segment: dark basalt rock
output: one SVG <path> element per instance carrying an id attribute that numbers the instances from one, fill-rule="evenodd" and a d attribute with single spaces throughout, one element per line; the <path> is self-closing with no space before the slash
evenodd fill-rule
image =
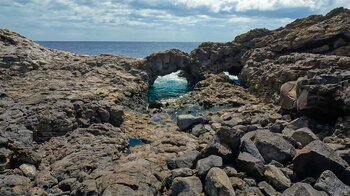
<path id="1" fill-rule="evenodd" d="M 328 146 L 322 142 L 317 140 L 310 143 L 298 152 L 293 161 L 294 169 L 298 176 L 302 179 L 306 177 L 313 177 L 317 179 L 323 171 L 329 170 L 333 172 L 342 180 L 350 184 L 350 173 L 349 166 L 346 161 L 339 157 L 335 151 Z"/>

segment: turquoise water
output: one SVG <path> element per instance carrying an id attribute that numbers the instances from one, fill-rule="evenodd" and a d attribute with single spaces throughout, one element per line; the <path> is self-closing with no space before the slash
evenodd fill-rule
<path id="1" fill-rule="evenodd" d="M 160 77 L 157 78 L 153 85 L 149 90 L 149 100 L 150 102 L 166 100 L 167 99 L 176 98 L 181 96 L 185 94 L 191 90 L 190 86 L 185 78 L 177 76 L 181 72 L 179 71 L 168 75 Z"/>

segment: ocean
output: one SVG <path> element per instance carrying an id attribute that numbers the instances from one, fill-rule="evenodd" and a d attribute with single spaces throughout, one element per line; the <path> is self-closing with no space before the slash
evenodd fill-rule
<path id="1" fill-rule="evenodd" d="M 156 52 L 163 51 L 171 49 L 179 49 L 188 53 L 199 46 L 201 44 L 198 42 L 110 42 L 72 41 L 36 41 L 41 45 L 48 48 L 72 52 L 74 53 L 88 55 L 92 55 L 109 54 L 120 55 L 138 58 L 142 58 Z"/>

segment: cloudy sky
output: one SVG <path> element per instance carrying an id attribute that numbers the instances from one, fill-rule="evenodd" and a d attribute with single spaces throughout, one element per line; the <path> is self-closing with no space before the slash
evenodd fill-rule
<path id="1" fill-rule="evenodd" d="M 60 41 L 65 40 L 94 41 L 231 41 L 234 36 L 254 28 L 264 27 L 274 29 L 282 26 L 296 19 L 313 14 L 324 14 L 338 6 L 350 7 L 350 0 L 0 0 L 0 28 L 8 28 L 18 32 L 34 40 L 55 40 Z"/>

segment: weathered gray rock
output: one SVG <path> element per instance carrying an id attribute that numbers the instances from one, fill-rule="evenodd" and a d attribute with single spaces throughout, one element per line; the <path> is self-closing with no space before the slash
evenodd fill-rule
<path id="1" fill-rule="evenodd" d="M 265 176 L 267 181 L 274 186 L 277 190 L 282 191 L 290 187 L 291 186 L 291 182 L 289 178 L 286 176 L 284 174 L 280 169 L 275 166 L 271 165 L 268 165 L 265 167 L 266 169 L 264 173 Z"/>
<path id="2" fill-rule="evenodd" d="M 264 159 L 255 145 L 253 141 L 252 142 L 249 138 L 245 138 L 247 139 L 242 140 L 241 147 L 241 151 L 246 152 L 252 155 L 256 158 L 260 160 L 264 163 L 265 161 Z"/>
<path id="3" fill-rule="evenodd" d="M 210 169 L 205 179 L 205 192 L 210 196 L 235 196 L 235 193 L 233 189 L 229 179 L 225 172 L 221 169 L 215 167 Z"/>
<path id="4" fill-rule="evenodd" d="M 281 194 L 275 190 L 272 186 L 265 181 L 262 181 L 258 183 L 258 186 L 262 191 L 265 195 L 272 196 L 276 196 Z"/>
<path id="5" fill-rule="evenodd" d="M 311 177 L 317 179 L 324 170 L 329 170 L 335 173 L 342 181 L 350 183 L 350 175 L 349 166 L 346 161 L 345 161 L 338 156 L 336 152 L 324 143 L 321 141 L 317 140 L 310 143 L 302 149 L 298 151 L 298 152 L 293 161 L 294 168 L 296 173 L 300 178 Z"/>
<path id="6" fill-rule="evenodd" d="M 245 152 L 241 152 L 238 157 L 237 160 L 237 165 L 240 171 L 243 171 L 247 173 L 248 175 L 253 177 L 259 180 L 264 178 L 265 167 L 263 162 L 252 155 L 250 154 Z"/>
<path id="7" fill-rule="evenodd" d="M 196 151 L 186 151 L 180 153 L 175 157 L 169 160 L 168 162 L 168 166 L 173 169 L 178 168 L 191 168 L 194 166 L 195 162 L 200 154 L 200 152 Z"/>
<path id="8" fill-rule="evenodd" d="M 190 115 L 179 115 L 177 118 L 177 123 L 180 129 L 180 130 L 185 131 L 189 129 L 194 125 L 199 124 L 203 122 L 203 118 L 201 117 L 196 117 L 192 115 L 188 114 Z"/>
<path id="9" fill-rule="evenodd" d="M 198 172 L 199 175 L 204 175 L 213 167 L 221 167 L 223 165 L 223 161 L 221 157 L 215 155 L 211 155 L 207 157 L 202 159 L 198 160 L 196 168 Z"/>
<path id="10" fill-rule="evenodd" d="M 186 177 L 193 176 L 195 172 L 195 171 L 192 170 L 188 168 L 177 168 L 179 169 L 175 169 L 171 171 L 171 178 L 174 179 L 178 177 Z"/>
<path id="11" fill-rule="evenodd" d="M 257 131 L 255 137 L 254 141 L 256 146 L 259 150 L 260 154 L 264 157 L 265 162 L 269 162 L 273 160 L 283 163 L 290 161 L 294 156 L 296 152 L 294 147 L 287 141 L 281 136 L 275 133 L 272 133 L 268 131 Z"/>
<path id="12" fill-rule="evenodd" d="M 318 191 L 313 188 L 310 184 L 303 183 L 297 182 L 299 183 L 292 184 L 294 185 L 284 191 L 282 195 L 283 196 L 327 196 L 327 193 L 326 193 L 322 191 Z"/>
<path id="13" fill-rule="evenodd" d="M 341 196 L 350 195 L 350 186 L 348 186 L 338 179 L 336 175 L 332 172 L 328 170 L 327 170 L 323 172 L 318 179 L 315 185 L 315 188 L 319 190 L 324 191 L 330 195 L 335 196 Z"/>
<path id="14" fill-rule="evenodd" d="M 172 193 L 172 195 L 177 196 L 200 196 L 203 190 L 202 184 L 199 178 L 194 176 L 190 177 L 179 177 L 175 178 L 173 182 L 171 187 Z"/>
<path id="15" fill-rule="evenodd" d="M 292 133 L 291 132 L 291 136 L 295 141 L 300 142 L 303 147 L 310 143 L 311 142 L 315 140 L 318 140 L 318 137 L 308 128 L 305 127 L 303 128 L 298 129 Z"/>
<path id="16" fill-rule="evenodd" d="M 37 172 L 37 170 L 35 166 L 27 164 L 21 164 L 23 165 L 19 165 L 21 166 L 19 167 L 22 172 L 28 177 L 32 179 L 36 176 Z"/>

